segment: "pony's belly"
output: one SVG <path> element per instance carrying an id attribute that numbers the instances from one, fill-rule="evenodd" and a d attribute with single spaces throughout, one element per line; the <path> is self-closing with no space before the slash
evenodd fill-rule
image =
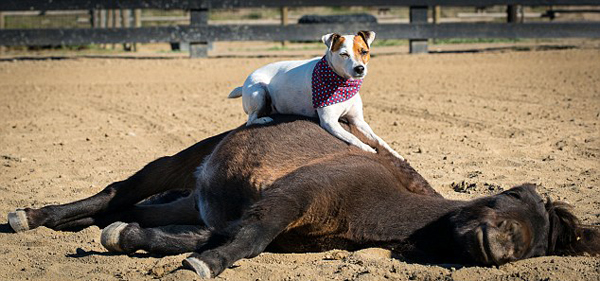
<path id="1" fill-rule="evenodd" d="M 300 230 L 292 230 L 280 234 L 269 246 L 266 250 L 274 252 L 289 253 L 318 252 L 327 251 L 336 249 L 353 251 L 362 248 L 358 244 L 352 241 L 336 235 L 309 235 Z"/>

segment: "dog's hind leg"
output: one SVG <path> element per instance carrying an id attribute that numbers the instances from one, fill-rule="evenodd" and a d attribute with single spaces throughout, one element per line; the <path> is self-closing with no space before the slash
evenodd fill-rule
<path id="1" fill-rule="evenodd" d="M 248 126 L 255 124 L 263 124 L 271 122 L 274 119 L 267 117 L 271 112 L 271 99 L 264 83 L 256 83 L 244 88 L 242 96 L 243 98 L 243 106 L 245 111 L 248 115 L 248 120 L 246 124 Z"/>

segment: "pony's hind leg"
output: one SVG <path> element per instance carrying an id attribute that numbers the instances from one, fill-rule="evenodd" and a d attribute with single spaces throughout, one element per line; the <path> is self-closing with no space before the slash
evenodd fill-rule
<path id="1" fill-rule="evenodd" d="M 127 222 L 133 222 L 137 223 L 142 227 L 153 227 L 171 225 L 199 225 L 204 224 L 197 208 L 196 199 L 196 195 L 191 191 L 185 196 L 169 202 L 156 204 L 137 204 L 131 207 L 118 212 L 113 212 L 102 216 L 96 220 L 96 224 L 107 225 L 116 221 Z"/>
<path id="2" fill-rule="evenodd" d="M 204 140 L 172 156 L 160 158 L 150 163 L 126 180 L 113 183 L 100 192 L 88 198 L 70 203 L 59 205 L 50 205 L 37 209 L 31 208 L 19 209 L 8 214 L 8 222 L 15 232 L 24 231 L 42 226 L 57 230 L 67 230 L 76 229 L 96 224 L 102 226 L 112 223 L 110 214 L 120 213 L 150 196 L 174 189 L 191 189 L 195 187 L 195 180 L 192 173 L 200 163 L 229 132 L 227 132 Z"/>
<path id="3" fill-rule="evenodd" d="M 55 230 L 71 230 L 75 231 L 86 227 L 90 225 L 96 225 L 100 227 L 104 227 L 116 221 L 127 222 L 135 222 L 144 227 L 152 227 L 176 224 L 181 224 L 198 225 L 203 224 L 196 206 L 194 198 L 191 191 L 187 191 L 186 196 L 181 197 L 165 203 L 141 204 L 136 204 L 128 208 L 115 212 L 111 212 L 103 214 L 69 221 L 54 227 Z"/>

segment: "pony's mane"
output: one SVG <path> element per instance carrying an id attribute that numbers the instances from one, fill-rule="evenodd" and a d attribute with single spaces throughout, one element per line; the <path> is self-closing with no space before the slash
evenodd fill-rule
<path id="1" fill-rule="evenodd" d="M 555 202 L 548 198 L 545 207 L 549 216 L 549 222 L 548 251 L 549 254 L 564 254 L 563 251 L 569 251 L 569 247 L 578 239 L 577 231 L 579 227 L 580 223 L 579 219 L 570 211 L 573 207 L 568 204 L 563 202 Z"/>
<path id="2" fill-rule="evenodd" d="M 402 160 L 396 157 L 386 149 L 375 141 L 369 139 L 353 125 L 348 125 L 348 126 L 351 133 L 364 143 L 376 149 L 377 153 L 374 157 L 377 161 L 391 170 L 395 171 L 394 173 L 403 184 L 406 189 L 411 192 L 428 196 L 443 197 L 433 189 L 429 184 L 406 160 Z"/>

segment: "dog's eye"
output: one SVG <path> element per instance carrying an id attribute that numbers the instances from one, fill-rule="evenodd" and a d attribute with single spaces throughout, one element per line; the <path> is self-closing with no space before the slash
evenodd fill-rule
<path id="1" fill-rule="evenodd" d="M 349 58 L 349 54 L 347 53 L 340 53 L 340 56 L 344 58 Z"/>
<path id="2" fill-rule="evenodd" d="M 361 52 L 361 56 L 362 54 L 363 56 L 368 54 L 369 52 L 366 50 L 362 50 Z"/>

